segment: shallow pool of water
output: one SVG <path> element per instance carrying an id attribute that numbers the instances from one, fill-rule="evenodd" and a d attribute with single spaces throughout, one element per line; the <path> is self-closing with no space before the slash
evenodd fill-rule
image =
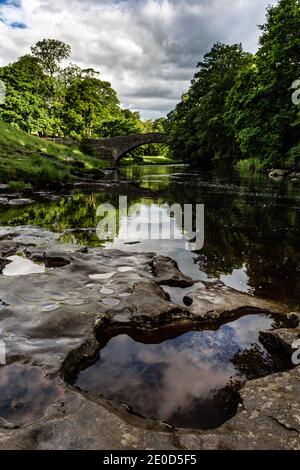
<path id="1" fill-rule="evenodd" d="M 16 363 L 0 366 L 0 417 L 13 424 L 20 425 L 41 418 L 50 404 L 55 401 L 59 394 L 59 390 L 53 381 L 48 380 L 44 371 L 38 367 L 35 367 L 28 364 Z"/>
<path id="2" fill-rule="evenodd" d="M 222 326 L 216 331 L 194 329 L 183 333 L 171 333 L 161 330 L 150 334 L 133 332 L 119 334 L 108 341 L 104 340 L 97 359 L 93 364 L 80 372 L 74 383 L 80 389 L 130 406 L 133 412 L 148 418 L 157 419 L 178 427 L 210 429 L 218 426 L 234 415 L 238 402 L 237 390 L 246 379 L 264 375 L 269 373 L 279 366 L 259 342 L 259 331 L 270 329 L 281 324 L 264 315 L 250 315 L 238 319 Z"/>
<path id="3" fill-rule="evenodd" d="M 36 263 L 28 259 L 18 255 L 7 257 L 7 259 L 9 262 L 2 271 L 2 275 L 7 276 L 16 276 L 33 274 L 44 273 L 45 271 L 45 265 L 43 264 Z"/>

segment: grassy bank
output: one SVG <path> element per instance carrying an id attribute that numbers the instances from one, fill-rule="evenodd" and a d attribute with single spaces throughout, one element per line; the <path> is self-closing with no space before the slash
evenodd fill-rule
<path id="1" fill-rule="evenodd" d="M 50 186 L 55 182 L 66 183 L 72 181 L 79 172 L 96 172 L 106 167 L 108 163 L 101 160 L 87 155 L 80 151 L 79 147 L 61 145 L 33 136 L 27 134 L 7 124 L 0 121 L 0 183 L 8 183 L 12 189 L 20 189 L 29 185 L 34 187 L 41 186 Z"/>
<path id="2" fill-rule="evenodd" d="M 279 169 L 283 169 L 290 172 L 295 171 L 300 171 L 300 145 L 294 148 L 294 152 L 290 152 L 290 155 L 281 163 L 271 165 L 269 162 L 264 159 L 260 158 L 250 158 L 238 161 L 235 165 L 235 168 L 239 171 L 245 171 L 260 172 L 265 173 L 269 170 L 270 172 L 271 167 Z"/>
<path id="3" fill-rule="evenodd" d="M 168 157 L 162 156 L 144 156 L 141 160 L 137 162 L 133 158 L 129 157 L 121 159 L 121 164 L 122 166 L 133 165 L 159 165 L 176 164 L 181 163 Z"/>
<path id="4" fill-rule="evenodd" d="M 243 172 L 250 172 L 248 171 L 255 172 L 261 172 L 264 170 L 264 166 L 260 159 L 258 158 L 251 158 L 249 159 L 241 160 L 236 163 L 235 166 L 236 170 Z"/>

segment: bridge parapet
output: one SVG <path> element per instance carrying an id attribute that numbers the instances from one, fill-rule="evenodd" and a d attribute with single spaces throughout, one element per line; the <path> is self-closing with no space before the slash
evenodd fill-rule
<path id="1" fill-rule="evenodd" d="M 147 133 L 145 134 L 133 134 L 125 136 L 101 139 L 91 139 L 85 142 L 85 148 L 95 155 L 102 159 L 112 161 L 110 162 L 116 163 L 128 152 L 133 149 L 142 145 L 154 143 L 165 144 L 167 143 L 167 138 L 165 133 Z"/>

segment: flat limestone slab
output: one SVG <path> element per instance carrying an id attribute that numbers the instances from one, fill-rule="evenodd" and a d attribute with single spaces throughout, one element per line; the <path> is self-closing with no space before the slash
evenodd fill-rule
<path id="1" fill-rule="evenodd" d="M 97 337 L 104 328 L 119 325 L 142 329 L 167 327 L 171 324 L 209 323 L 213 325 L 250 313 L 271 313 L 285 316 L 287 310 L 282 306 L 240 293 L 219 283 L 205 283 L 187 295 L 189 306 L 174 304 L 160 285 L 182 286 L 185 293 L 187 285 L 193 285 L 193 281 L 180 272 L 172 260 L 149 253 L 136 254 L 59 243 L 59 235 L 34 227 L 0 228 L 0 269 L 6 268 L 9 256 L 22 256 L 36 263 L 44 263 L 44 273 L 10 276 L 0 275 L 0 335 L 6 346 L 8 366 L 15 364 L 32 366 L 40 369 L 54 387 L 57 392 L 50 404 L 46 406 L 41 415 L 19 424 L 0 418 L 0 449 L 228 449 L 299 449 L 300 415 L 300 368 L 248 382 L 240 393 L 242 401 L 237 413 L 232 419 L 214 431 L 178 430 L 167 425 L 138 417 L 128 413 L 126 407 L 82 393 L 64 382 L 62 374 L 86 357 L 92 357 L 98 346 Z M 295 337 L 295 328 L 273 331 L 288 348 L 289 338 Z"/>

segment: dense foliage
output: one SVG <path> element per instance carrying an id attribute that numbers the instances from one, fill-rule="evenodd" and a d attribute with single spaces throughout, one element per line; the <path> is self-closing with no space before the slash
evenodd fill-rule
<path id="1" fill-rule="evenodd" d="M 225 157 L 233 161 L 244 159 L 258 159 L 263 166 L 279 165 L 289 167 L 300 165 L 300 100 L 292 101 L 293 87 L 300 87 L 300 42 L 300 0 L 280 0 L 277 5 L 268 8 L 266 24 L 260 27 L 262 32 L 257 54 L 253 55 L 244 52 L 241 45 L 233 45 L 215 44 L 200 64 L 188 92 L 184 94 L 181 101 L 169 116 L 169 126 L 170 142 L 174 157 L 199 164 L 208 163 Z"/>
<path id="2" fill-rule="evenodd" d="M 29 133 L 41 136 L 71 137 L 79 140 L 94 137 L 111 137 L 136 133 L 161 131 L 165 120 L 149 121 L 143 122 L 137 112 L 121 108 L 117 94 L 109 82 L 101 80 L 99 72 L 92 69 L 83 69 L 76 65 L 70 64 L 66 67 L 62 67 L 62 63 L 70 57 L 71 47 L 55 39 L 44 39 L 31 48 L 31 54 L 21 57 L 15 62 L 0 68 L 0 78 L 5 84 L 7 93 L 5 103 L 0 104 L 0 116 L 1 120 Z M 138 151 L 138 155 L 146 154 L 157 155 L 166 150 L 158 146 L 148 146 Z"/>

